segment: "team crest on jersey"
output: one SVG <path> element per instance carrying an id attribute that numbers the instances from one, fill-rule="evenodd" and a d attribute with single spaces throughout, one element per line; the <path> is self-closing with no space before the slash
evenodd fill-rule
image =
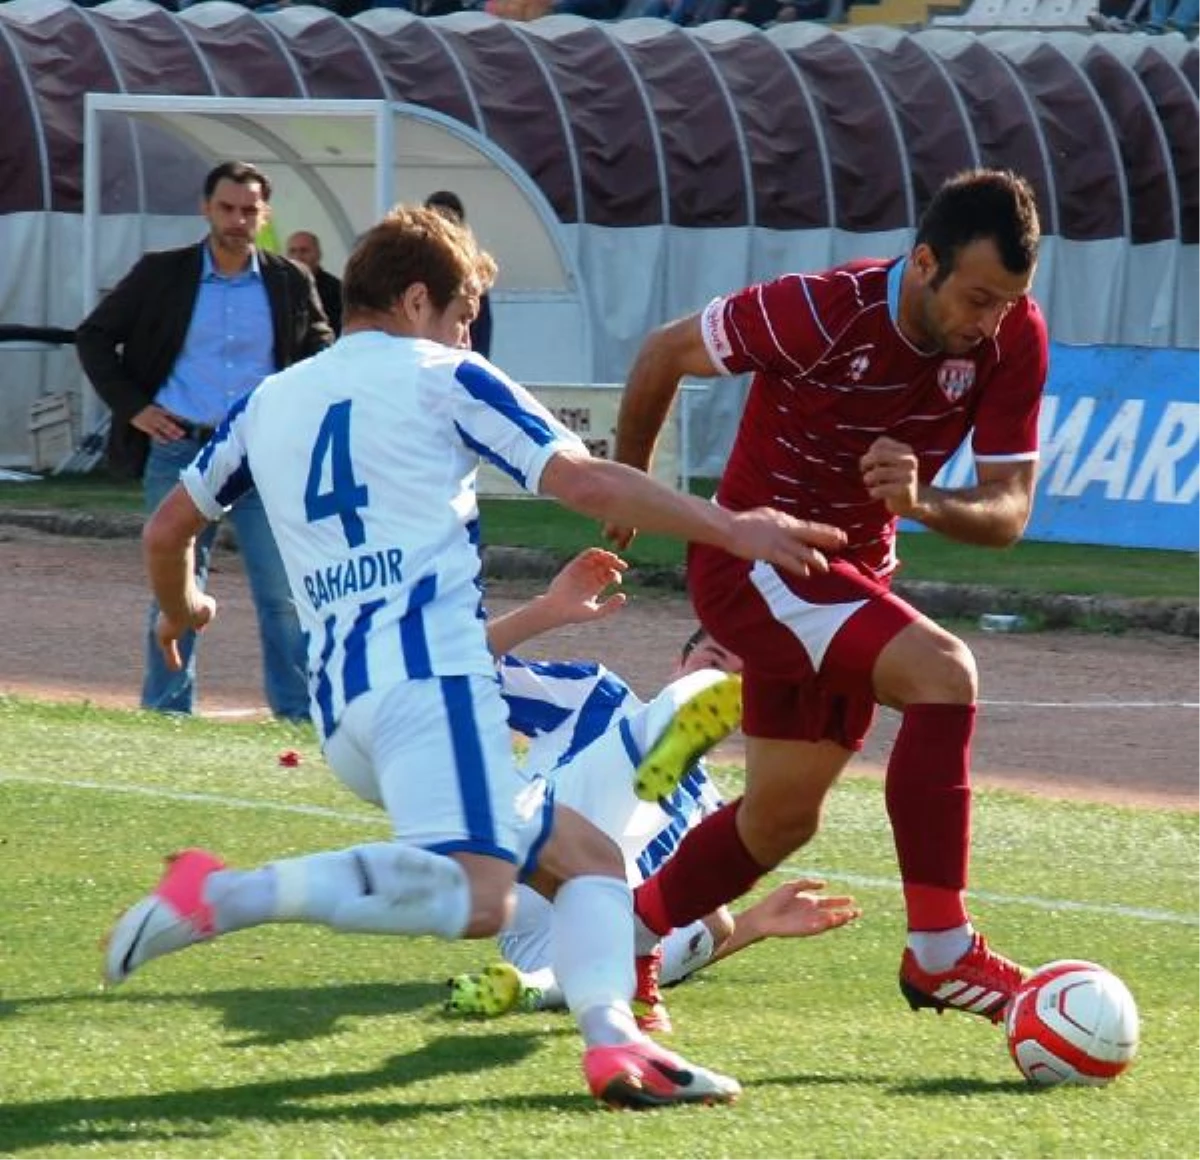
<path id="1" fill-rule="evenodd" d="M 850 360 L 849 369 L 849 377 L 852 382 L 857 383 L 862 379 L 870 364 L 870 357 L 865 353 L 858 353 Z"/>
<path id="2" fill-rule="evenodd" d="M 959 401 L 974 385 L 976 370 L 975 362 L 968 360 L 951 359 L 943 361 L 938 371 L 938 386 L 951 403 Z"/>

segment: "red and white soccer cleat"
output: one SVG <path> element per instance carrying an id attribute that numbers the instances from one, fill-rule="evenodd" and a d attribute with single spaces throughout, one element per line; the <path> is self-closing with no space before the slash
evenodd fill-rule
<path id="1" fill-rule="evenodd" d="M 733 1102 L 742 1092 L 736 1080 L 697 1066 L 648 1040 L 618 1045 L 590 1047 L 584 1054 L 583 1067 L 590 1090 L 597 1099 L 613 1107 L 634 1109 L 693 1103 L 712 1104 Z"/>
<path id="2" fill-rule="evenodd" d="M 899 987 L 913 1010 L 932 1008 L 939 1013 L 947 1009 L 955 1009 L 982 1016 L 997 1024 L 1002 1020 L 1008 1003 L 1028 974 L 1020 965 L 992 951 L 982 936 L 976 933 L 967 952 L 947 970 L 940 972 L 927 972 L 920 967 L 911 949 L 906 949 L 900 964 Z"/>
<path id="3" fill-rule="evenodd" d="M 636 957 L 636 986 L 631 1005 L 638 1027 L 643 1031 L 670 1035 L 673 1029 L 671 1019 L 660 989 L 660 976 L 663 952 L 660 943 L 651 953 Z"/>
<path id="4" fill-rule="evenodd" d="M 188 849 L 168 857 L 166 870 L 153 891 L 121 915 L 105 940 L 104 978 L 111 986 L 121 983 L 141 965 L 149 960 L 207 939 L 215 934 L 212 907 L 203 899 L 205 881 L 215 871 L 224 869 L 224 863 L 213 854 L 203 849 Z"/>

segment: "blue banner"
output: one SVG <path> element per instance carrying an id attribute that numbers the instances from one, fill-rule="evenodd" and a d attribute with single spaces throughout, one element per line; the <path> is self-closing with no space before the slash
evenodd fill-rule
<path id="1" fill-rule="evenodd" d="M 1024 538 L 1031 540 L 1196 551 L 1200 545 L 1200 402 L 1198 395 L 1200 356 L 1194 351 L 1101 347 L 1073 347 L 1052 343 L 1049 377 L 1040 420 L 1041 453 L 1034 513 Z M 936 482 L 949 487 L 966 486 L 974 476 L 969 440 L 943 469 Z"/>

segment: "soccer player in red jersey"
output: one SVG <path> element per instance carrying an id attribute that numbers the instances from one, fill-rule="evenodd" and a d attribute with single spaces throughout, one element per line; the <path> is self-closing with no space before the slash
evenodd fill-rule
<path id="1" fill-rule="evenodd" d="M 1040 231 L 1034 196 L 1026 181 L 1009 172 L 976 169 L 948 180 L 927 207 L 908 256 L 886 261 L 856 261 L 817 274 L 792 274 L 715 299 L 705 309 L 652 331 L 637 354 L 623 397 L 617 431 L 616 459 L 646 469 L 681 376 L 754 374 L 740 427 L 714 502 L 733 511 L 766 504 L 798 517 L 839 526 L 849 539 L 826 573 L 800 577 L 702 545 L 689 546 L 688 582 L 698 616 L 716 641 L 745 658 L 743 730 L 747 736 L 745 794 L 690 832 L 672 861 L 636 895 L 644 952 L 657 934 L 685 924 L 746 892 L 758 878 L 814 837 L 827 793 L 862 742 L 878 703 L 902 712 L 902 723 L 888 762 L 885 793 L 903 884 L 909 933 L 900 968 L 900 987 L 911 1006 L 967 1010 L 998 1022 L 1025 971 L 989 948 L 965 910 L 970 824 L 969 762 L 977 695 L 976 663 L 966 644 L 891 593 L 897 522 L 902 516 L 957 541 L 1000 548 L 1021 538 L 1031 511 L 1038 446 L 1038 413 L 1048 362 L 1046 326 L 1031 295 Z M 969 434 L 978 482 L 954 489 L 934 486 L 934 476 Z M 608 526 L 609 538 L 625 547 L 635 529 Z"/>

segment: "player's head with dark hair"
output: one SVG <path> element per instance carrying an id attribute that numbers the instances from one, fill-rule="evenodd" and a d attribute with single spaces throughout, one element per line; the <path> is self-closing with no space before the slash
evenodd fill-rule
<path id="1" fill-rule="evenodd" d="M 447 214 L 460 223 L 466 222 L 466 214 L 464 204 L 457 194 L 448 190 L 439 190 L 430 194 L 425 200 L 425 207 L 436 209 Z"/>
<path id="2" fill-rule="evenodd" d="M 1010 170 L 977 169 L 960 173 L 945 182 L 926 209 L 918 226 L 915 245 L 927 245 L 936 260 L 938 272 L 930 288 L 936 290 L 953 271 L 960 251 L 974 241 L 987 239 L 994 243 L 1005 270 L 1018 275 L 1030 273 L 1036 263 L 1040 236 L 1040 226 L 1035 196 L 1027 181 Z"/>
<path id="3" fill-rule="evenodd" d="M 261 194 L 261 200 L 265 203 L 270 201 L 272 187 L 269 178 L 255 166 L 249 163 L 238 161 L 225 161 L 213 168 L 206 176 L 203 188 L 203 194 L 205 201 L 211 200 L 220 182 L 227 181 L 243 186 L 257 184 Z"/>
<path id="4" fill-rule="evenodd" d="M 683 644 L 676 672 L 681 675 L 702 669 L 716 669 L 729 673 L 741 673 L 743 665 L 740 657 L 717 643 L 702 625 L 694 631 Z"/>
<path id="5" fill-rule="evenodd" d="M 343 281 L 343 297 L 348 330 L 366 316 L 381 319 L 389 315 L 404 331 L 453 345 L 468 345 L 465 328 L 477 313 L 479 297 L 489 287 L 497 269 L 491 256 L 480 250 L 470 230 L 436 210 L 423 207 L 397 206 L 358 240 L 346 264 Z M 432 319 L 436 329 L 444 315 L 454 332 L 462 330 L 461 339 L 439 329 L 431 333 L 426 325 Z"/>
<path id="6" fill-rule="evenodd" d="M 1026 181 L 1012 172 L 980 169 L 959 174 L 943 184 L 923 214 L 901 283 L 898 321 L 905 338 L 926 352 L 963 356 L 996 337 L 1006 316 L 1030 291 L 1036 267 L 1040 230 L 1034 194 Z"/>

